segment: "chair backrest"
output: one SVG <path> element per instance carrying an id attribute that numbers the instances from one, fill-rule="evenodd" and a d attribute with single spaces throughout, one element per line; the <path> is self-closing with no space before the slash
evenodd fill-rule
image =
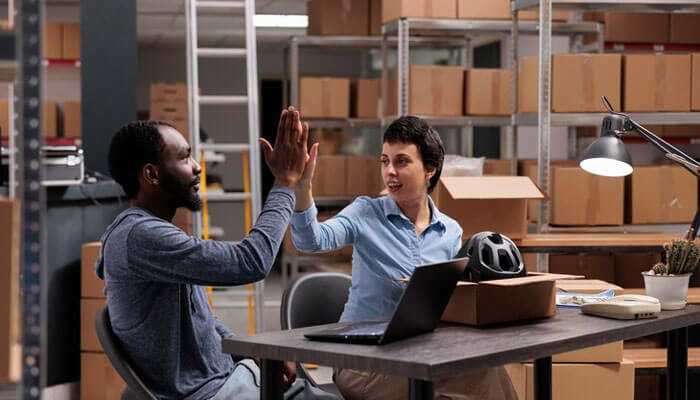
<path id="1" fill-rule="evenodd" d="M 157 400 L 156 396 L 152 394 L 129 364 L 116 340 L 116 338 L 113 333 L 109 316 L 108 309 L 104 308 L 97 313 L 95 322 L 95 326 L 98 338 L 103 349 L 114 368 L 127 385 L 129 398 L 135 397 L 140 400 Z"/>
<path id="2" fill-rule="evenodd" d="M 348 294 L 352 277 L 343 273 L 327 273 L 312 273 L 303 275 L 291 282 L 284 292 L 281 307 L 281 329 L 292 329 L 338 322 L 348 298 Z"/>

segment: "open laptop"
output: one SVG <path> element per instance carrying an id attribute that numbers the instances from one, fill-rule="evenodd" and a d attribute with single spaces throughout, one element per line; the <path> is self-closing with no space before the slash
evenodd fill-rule
<path id="1" fill-rule="evenodd" d="M 464 275 L 464 271 L 468 262 L 468 258 L 460 258 L 443 262 L 418 266 L 412 275 L 390 320 L 366 321 L 360 321 L 343 324 L 339 327 L 308 333 L 303 336 L 309 339 L 313 340 L 367 344 L 382 344 L 412 336 L 433 331 L 439 322 L 442 315 L 458 282 Z"/>

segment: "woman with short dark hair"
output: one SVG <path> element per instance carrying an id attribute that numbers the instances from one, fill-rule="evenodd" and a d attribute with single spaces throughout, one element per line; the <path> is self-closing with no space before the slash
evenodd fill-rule
<path id="1" fill-rule="evenodd" d="M 457 222 L 440 212 L 429 196 L 440 178 L 445 150 L 438 133 L 419 117 L 406 116 L 396 120 L 385 131 L 380 159 L 382 178 L 388 194 L 379 198 L 359 197 L 334 217 L 322 223 L 317 222 L 317 210 L 313 201 L 311 184 L 318 152 L 318 143 L 312 147 L 309 162 L 295 191 L 296 197 L 295 211 L 291 219 L 292 239 L 296 248 L 304 252 L 327 252 L 353 244 L 352 273 L 352 285 L 340 322 L 347 322 L 380 319 L 392 314 L 404 289 L 401 279 L 410 277 L 416 266 L 448 260 L 455 257 L 461 245 L 462 230 Z M 359 399 L 403 399 L 408 397 L 408 387 L 406 378 L 343 369 L 334 371 L 334 380 L 346 400 Z M 503 368 L 476 371 L 448 380 L 435 382 L 436 396 L 455 394 L 461 397 L 484 399 L 517 399 L 510 382 Z"/>

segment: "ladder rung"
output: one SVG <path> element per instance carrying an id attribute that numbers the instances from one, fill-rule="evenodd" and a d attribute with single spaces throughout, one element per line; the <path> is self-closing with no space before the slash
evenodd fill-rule
<path id="1" fill-rule="evenodd" d="M 202 197 L 206 198 L 207 201 L 212 202 L 238 202 L 250 199 L 252 195 L 248 192 L 229 192 L 219 193 L 214 192 L 210 193 L 201 193 Z"/>
<path id="2" fill-rule="evenodd" d="M 244 58 L 247 53 L 246 49 L 242 48 L 200 48 L 196 51 L 200 57 L 217 58 Z"/>
<path id="3" fill-rule="evenodd" d="M 243 105 L 247 104 L 248 100 L 248 96 L 227 96 L 209 95 L 204 96 L 199 96 L 199 100 L 200 104 L 217 105 Z"/>
<path id="4" fill-rule="evenodd" d="M 206 144 L 204 143 L 200 145 L 203 150 L 208 151 L 220 152 L 233 153 L 242 153 L 250 150 L 250 146 L 247 144 L 226 144 L 222 143 L 216 144 Z"/>
<path id="5" fill-rule="evenodd" d="M 241 10 L 245 9 L 245 1 L 197 1 L 196 3 L 197 7 L 201 9 L 205 8 L 214 9 L 232 9 Z"/>

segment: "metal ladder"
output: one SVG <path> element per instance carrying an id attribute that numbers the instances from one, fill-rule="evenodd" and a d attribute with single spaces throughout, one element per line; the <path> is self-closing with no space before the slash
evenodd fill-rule
<path id="1" fill-rule="evenodd" d="M 258 143 L 259 134 L 256 32 L 254 24 L 255 0 L 223 1 L 210 1 L 186 0 L 185 4 L 187 43 L 187 55 L 189 130 L 193 156 L 199 161 L 203 151 L 213 151 L 227 153 L 237 153 L 248 159 L 250 182 L 244 182 L 245 192 L 218 194 L 207 194 L 207 201 L 228 202 L 245 202 L 249 220 L 253 222 L 261 210 L 261 186 L 260 155 Z M 200 106 L 232 106 L 248 108 L 248 143 L 201 144 L 199 135 L 200 125 Z M 247 81 L 247 95 L 212 95 L 200 94 L 199 87 L 198 63 L 200 58 L 221 58 L 235 60 L 246 59 Z M 199 12 L 203 10 L 212 12 L 233 13 L 244 16 L 245 24 L 245 48 L 199 48 L 198 43 L 198 32 L 197 23 Z M 255 333 L 265 331 L 264 314 L 264 281 L 259 281 L 254 286 Z M 202 213 L 194 213 L 194 234 L 200 238 L 202 234 Z M 252 333 L 250 325 L 247 330 Z"/>

